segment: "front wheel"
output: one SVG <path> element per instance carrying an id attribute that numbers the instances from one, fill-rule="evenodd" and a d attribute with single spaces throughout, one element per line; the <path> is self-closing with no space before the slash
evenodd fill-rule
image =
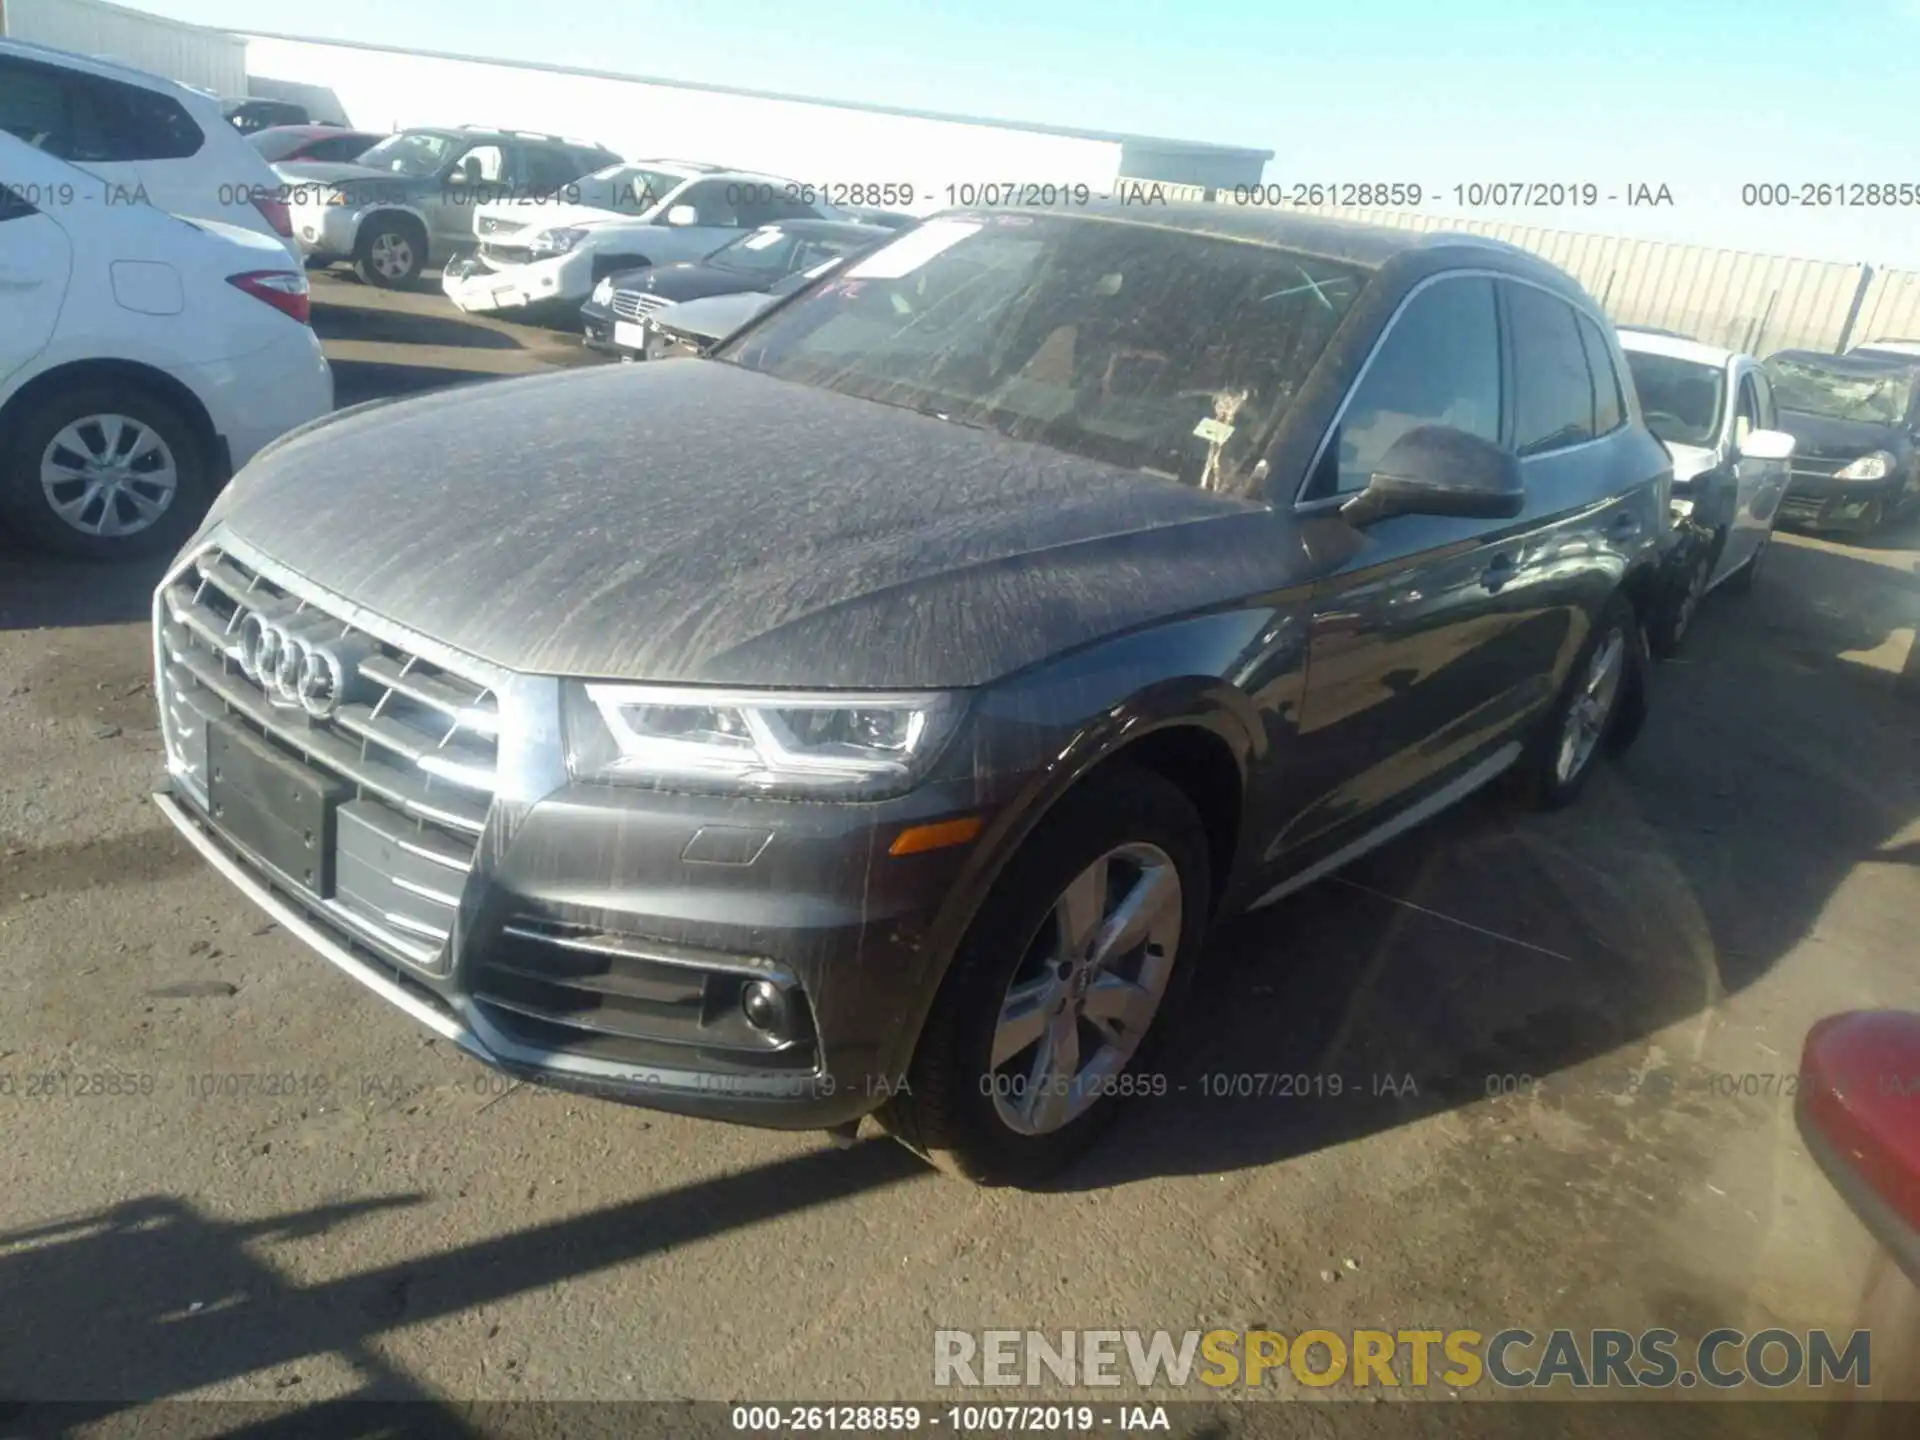
<path id="1" fill-rule="evenodd" d="M 880 1117 L 892 1134 L 941 1168 L 982 1184 L 1032 1184 L 1062 1168 L 1094 1143 L 1125 1097 L 1165 1093 L 1165 1080 L 1149 1071 L 1150 1051 L 1185 992 L 1204 933 L 1210 895 L 1208 842 L 1201 821 L 1182 791 L 1159 775 L 1126 767 L 1095 777 L 1061 801 L 1010 861 L 963 940 L 908 1071 L 909 1084 Z"/>
<path id="2" fill-rule="evenodd" d="M 1751 592 L 1759 576 L 1761 567 L 1773 541 L 1773 532 L 1771 528 L 1760 540 L 1749 558 L 1722 582 L 1722 589 L 1733 594 L 1747 594 Z"/>
<path id="3" fill-rule="evenodd" d="M 412 284 L 426 267 L 426 247 L 424 237 L 417 226 L 402 221 L 375 220 L 363 229 L 356 243 L 353 264 L 357 275 L 366 283 L 382 288 L 402 288 Z"/>
<path id="4" fill-rule="evenodd" d="M 1676 581 L 1673 594 L 1649 629 L 1648 641 L 1653 654 L 1665 660 L 1677 654 L 1705 595 L 1725 539 L 1723 534 L 1709 542 L 1697 544 L 1684 569 Z"/>

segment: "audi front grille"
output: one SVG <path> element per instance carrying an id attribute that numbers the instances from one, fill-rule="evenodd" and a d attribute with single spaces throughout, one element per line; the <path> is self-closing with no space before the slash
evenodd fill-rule
<path id="1" fill-rule="evenodd" d="M 356 627 L 223 551 L 208 549 L 176 573 L 156 596 L 158 687 L 163 729 L 175 782 L 231 844 L 276 873 L 281 886 L 392 957 L 432 974 L 445 974 L 454 920 L 496 787 L 500 705 L 490 684 Z"/>
<path id="2" fill-rule="evenodd" d="M 615 290 L 611 308 L 616 316 L 630 320 L 639 320 L 664 308 L 671 302 L 655 294 L 632 290 Z"/>

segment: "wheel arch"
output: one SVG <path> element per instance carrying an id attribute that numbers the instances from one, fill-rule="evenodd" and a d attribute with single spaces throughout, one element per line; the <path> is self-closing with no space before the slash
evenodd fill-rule
<path id="1" fill-rule="evenodd" d="M 231 477 L 231 463 L 225 437 L 219 434 L 204 403 L 190 387 L 166 371 L 138 361 L 117 358 L 93 357 L 66 361 L 34 376 L 0 403 L 0 446 L 10 444 L 23 418 L 32 412 L 33 406 L 62 391 L 92 384 L 135 386 L 150 393 L 177 410 L 191 424 L 213 470 L 216 486 Z"/>
<path id="2" fill-rule="evenodd" d="M 372 207 L 361 218 L 355 230 L 354 242 L 357 253 L 381 223 L 399 222 L 412 231 L 421 248 L 420 270 L 424 271 L 431 262 L 433 253 L 430 227 L 422 213 L 408 206 L 388 203 Z"/>
<path id="3" fill-rule="evenodd" d="M 913 1013 L 903 1017 L 886 1056 L 887 1073 L 906 1073 L 963 940 L 986 896 L 1032 837 L 1068 795 L 1114 771 L 1130 767 L 1149 770 L 1178 787 L 1194 805 L 1208 837 L 1210 906 L 1217 908 L 1225 895 L 1240 846 L 1246 787 L 1254 741 L 1248 730 L 1252 702 L 1226 680 L 1204 680 L 1167 687 L 1106 712 L 1080 732 L 1032 787 L 1010 801 L 982 838 L 981 852 L 994 858 L 963 875 L 929 929 L 944 941 L 919 989 Z"/>

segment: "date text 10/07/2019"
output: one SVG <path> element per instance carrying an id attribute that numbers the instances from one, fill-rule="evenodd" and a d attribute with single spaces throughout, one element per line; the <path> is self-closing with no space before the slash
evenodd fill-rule
<path id="1" fill-rule="evenodd" d="M 1029 1433 L 1034 1434 L 1076 1434 L 1096 1431 L 1172 1431 L 1172 1424 L 1164 1405 L 1130 1404 L 1104 1406 L 1049 1404 L 962 1404 L 939 1407 L 907 1404 L 807 1404 L 747 1404 L 731 1406 L 731 1429 L 746 1433 L 814 1432 L 861 1435 L 942 1431 L 956 1435 Z"/>

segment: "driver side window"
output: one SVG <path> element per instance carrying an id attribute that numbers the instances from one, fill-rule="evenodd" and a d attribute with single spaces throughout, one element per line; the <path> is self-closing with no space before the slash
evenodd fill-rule
<path id="1" fill-rule="evenodd" d="M 1501 371 L 1499 335 L 1492 282 L 1482 277 L 1442 278 L 1416 293 L 1394 320 L 1352 393 L 1328 448 L 1333 470 L 1332 484 L 1315 484 L 1315 495 L 1353 493 L 1365 488 L 1386 451 L 1408 431 L 1423 425 L 1447 425 L 1496 443 L 1499 439 Z"/>
<path id="2" fill-rule="evenodd" d="M 736 194 L 755 187 L 708 179 L 688 187 L 672 201 L 673 207 L 690 206 L 696 211 L 695 226 L 707 228 L 739 228 L 742 224 L 730 191 Z"/>
<path id="3" fill-rule="evenodd" d="M 457 183 L 500 183 L 507 180 L 505 156 L 499 146 L 489 144 L 471 147 L 455 163 L 450 173 Z"/>

